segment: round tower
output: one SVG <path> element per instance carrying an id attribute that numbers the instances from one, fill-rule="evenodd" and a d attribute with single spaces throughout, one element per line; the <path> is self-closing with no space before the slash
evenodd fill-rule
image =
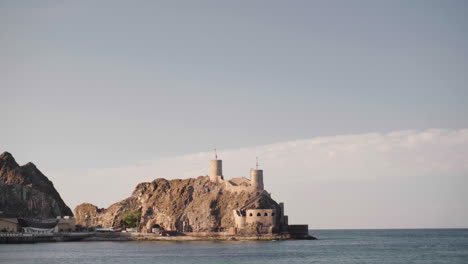
<path id="1" fill-rule="evenodd" d="M 211 160 L 210 165 L 210 180 L 215 182 L 218 181 L 218 177 L 219 178 L 223 179 L 222 172 L 222 160 L 216 159 L 215 160 Z"/>
<path id="2" fill-rule="evenodd" d="M 250 174 L 252 187 L 259 190 L 264 190 L 263 177 L 263 170 L 259 169 L 251 169 Z"/>

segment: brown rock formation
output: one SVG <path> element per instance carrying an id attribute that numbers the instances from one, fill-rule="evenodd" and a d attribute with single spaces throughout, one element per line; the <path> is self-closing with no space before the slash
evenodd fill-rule
<path id="1" fill-rule="evenodd" d="M 208 176 L 201 176 L 196 178 L 168 180 L 164 179 L 157 179 L 151 182 L 139 183 L 130 197 L 105 209 L 99 209 L 93 205 L 85 203 L 76 207 L 74 211 L 77 223 L 86 226 L 119 227 L 121 223 L 120 214 L 127 210 L 137 210 L 141 212 L 140 226 L 144 229 L 149 229 L 156 225 L 158 225 L 166 230 L 184 232 L 203 232 L 222 231 L 234 226 L 233 210 L 243 206 L 251 199 L 257 195 L 256 191 L 231 192 L 226 189 L 224 184 L 210 181 Z M 270 198 L 258 200 L 259 204 L 253 205 L 259 208 L 279 208 L 278 204 Z"/>
<path id="2" fill-rule="evenodd" d="M 7 152 L 3 152 L 0 156 L 0 214 L 8 216 L 23 217 L 30 217 L 49 218 L 64 215 L 73 215 L 70 209 L 64 202 L 50 180 L 38 170 L 36 166 L 32 163 L 28 163 L 22 166 L 18 165 L 12 155 Z"/>

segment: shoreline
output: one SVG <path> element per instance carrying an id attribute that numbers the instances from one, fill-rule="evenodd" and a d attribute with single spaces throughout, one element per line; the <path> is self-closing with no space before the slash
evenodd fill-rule
<path id="1" fill-rule="evenodd" d="M 150 233 L 131 233 L 109 232 L 107 233 L 92 232 L 88 233 L 66 233 L 44 234 L 9 233 L 8 235 L 0 235 L 0 244 L 15 244 L 30 243 L 53 242 L 60 242 L 81 241 L 85 242 L 98 241 L 112 241 L 116 242 L 133 241 L 147 242 L 156 241 L 178 242 L 201 241 L 273 241 L 296 240 L 316 240 L 316 238 L 312 236 L 293 237 L 289 234 L 271 234 L 255 236 L 241 236 L 221 234 L 214 233 L 210 235 L 202 234 L 183 234 L 171 236 L 162 236 Z"/>
<path id="2" fill-rule="evenodd" d="M 149 233 L 96 233 L 93 235 L 85 238 L 80 241 L 173 241 L 177 242 L 188 241 L 267 241 L 290 240 L 316 240 L 316 238 L 312 236 L 300 237 L 292 237 L 288 234 L 269 235 L 251 236 L 222 235 L 186 235 L 186 234 L 171 236 L 161 236 Z"/>

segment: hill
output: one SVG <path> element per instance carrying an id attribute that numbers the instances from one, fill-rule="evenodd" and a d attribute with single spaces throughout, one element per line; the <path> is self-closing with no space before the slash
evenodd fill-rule
<path id="1" fill-rule="evenodd" d="M 73 216 L 72 212 L 62 199 L 52 183 L 34 164 L 30 162 L 22 166 L 18 165 L 13 156 L 9 152 L 5 152 L 0 155 L 0 215 L 4 216 L 21 217 L 52 218 L 59 216 Z"/>

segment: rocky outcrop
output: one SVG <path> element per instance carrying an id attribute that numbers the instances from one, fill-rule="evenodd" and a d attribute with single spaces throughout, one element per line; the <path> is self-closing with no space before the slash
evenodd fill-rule
<path id="1" fill-rule="evenodd" d="M 258 194 L 256 191 L 231 192 L 226 189 L 225 184 L 210 181 L 208 176 L 201 176 L 196 178 L 168 180 L 164 179 L 157 179 L 151 182 L 139 183 L 130 197 L 105 209 L 100 209 L 93 205 L 86 203 L 80 205 L 75 208 L 74 212 L 77 223 L 84 226 L 98 226 L 107 227 L 112 226 L 117 227 L 121 226 L 121 213 L 128 210 L 137 210 L 141 212 L 140 227 L 144 229 L 149 229 L 155 226 L 159 226 L 168 231 L 189 232 L 210 232 L 227 230 L 234 226 L 233 210 L 243 206 Z M 254 207 L 259 208 L 279 208 L 278 204 L 271 198 L 267 197 L 257 201 Z"/>
<path id="2" fill-rule="evenodd" d="M 0 157 L 0 214 L 6 216 L 25 217 L 49 218 L 66 215 L 73 216 L 72 212 L 62 199 L 51 181 L 43 174 L 37 168 L 32 162 L 22 166 L 19 166 L 12 155 L 5 151 Z"/>

